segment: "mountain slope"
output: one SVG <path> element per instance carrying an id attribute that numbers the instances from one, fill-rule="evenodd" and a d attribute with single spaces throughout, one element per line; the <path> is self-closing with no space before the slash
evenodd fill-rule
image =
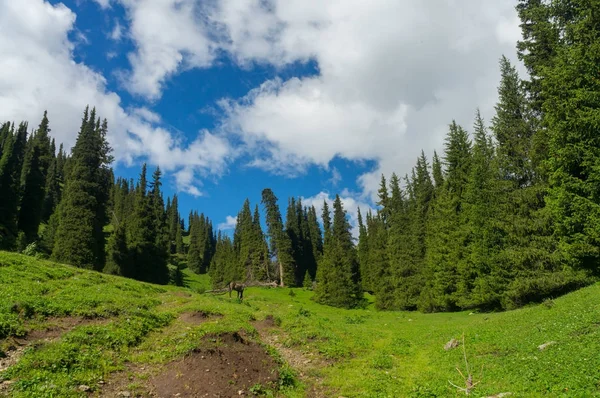
<path id="1" fill-rule="evenodd" d="M 182 397 L 211 392 L 229 396 L 261 394 L 291 397 L 316 396 L 376 397 L 407 396 L 451 396 L 464 393 L 448 382 L 463 388 L 468 387 L 456 368 L 468 377 L 462 346 L 445 351 L 443 346 L 453 338 L 461 342 L 464 333 L 465 352 L 472 375 L 474 397 L 510 392 L 515 396 L 563 396 L 586 397 L 600 394 L 600 283 L 543 304 L 509 312 L 482 314 L 459 313 L 429 314 L 402 312 L 377 312 L 372 309 L 344 310 L 318 305 L 311 300 L 312 292 L 299 289 L 248 289 L 242 304 L 226 295 L 199 294 L 207 284 L 204 276 L 185 274 L 192 288 L 158 286 L 61 265 L 12 253 L 0 252 L 0 358 L 0 396 L 77 396 L 153 396 L 180 393 Z M 538 346 L 548 343 L 542 351 Z"/>

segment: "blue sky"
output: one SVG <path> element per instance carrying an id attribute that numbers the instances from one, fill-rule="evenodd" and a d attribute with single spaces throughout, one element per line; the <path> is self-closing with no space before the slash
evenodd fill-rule
<path id="1" fill-rule="evenodd" d="M 513 3 L 485 0 L 420 2 L 404 0 L 345 1 L 297 0 L 50 0 L 0 0 L 0 120 L 27 120 L 36 125 L 44 109 L 48 109 L 53 134 L 68 146 L 73 145 L 82 110 L 88 102 L 109 120 L 109 138 L 117 156 L 116 173 L 126 177 L 137 177 L 142 162 L 163 168 L 165 194 L 179 193 L 182 215 L 194 208 L 208 215 L 217 226 L 236 214 L 246 197 L 258 204 L 262 189 L 269 186 L 279 198 L 283 212 L 289 196 L 302 196 L 307 204 L 319 205 L 339 192 L 354 223 L 357 206 L 371 207 L 381 174 L 408 173 L 421 149 L 429 156 L 442 149 L 446 127 L 454 118 L 469 129 L 477 106 L 488 120 L 492 117 L 499 74 L 497 64 L 502 53 L 514 59 L 514 46 L 519 34 Z"/>

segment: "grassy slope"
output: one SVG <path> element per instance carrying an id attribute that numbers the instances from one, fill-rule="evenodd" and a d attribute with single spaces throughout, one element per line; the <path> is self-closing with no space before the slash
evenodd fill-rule
<path id="1" fill-rule="evenodd" d="M 252 320 L 273 315 L 281 326 L 273 331 L 284 345 L 303 352 L 318 353 L 333 365 L 311 371 L 308 377 L 321 380 L 328 387 L 347 397 L 454 396 L 456 390 L 450 387 L 448 381 L 465 386 L 456 368 L 466 371 L 461 348 L 446 351 L 442 348 L 448 340 L 465 335 L 467 356 L 477 385 L 474 397 L 511 391 L 516 396 L 568 396 L 579 397 L 600 396 L 600 283 L 547 303 L 507 313 L 483 314 L 455 313 L 430 315 L 401 312 L 376 312 L 371 309 L 346 311 L 322 306 L 310 301 L 311 293 L 297 288 L 292 296 L 289 289 L 247 289 L 244 305 L 226 297 L 196 294 L 208 285 L 208 279 L 190 274 L 185 276 L 191 288 L 160 287 L 37 260 L 19 255 L 0 252 L 0 340 L 7 335 L 21 334 L 28 328 L 40 327 L 49 316 L 80 316 L 109 318 L 108 324 L 82 326 L 64 335 L 61 339 L 28 351 L 17 365 L 10 368 L 0 378 L 16 379 L 14 396 L 77 396 L 76 386 L 83 384 L 93 387 L 112 372 L 123 368 L 125 362 L 144 364 L 163 363 L 194 349 L 201 336 L 210 332 L 246 330 L 253 334 Z M 225 314 L 223 318 L 191 328 L 178 325 L 177 314 L 192 310 Z M 304 396 L 303 385 L 285 389 L 283 396 Z M 549 341 L 557 342 L 542 352 L 538 346 Z M 10 310 L 16 303 L 21 315 Z M 182 290 L 190 293 L 189 298 L 180 294 Z"/>

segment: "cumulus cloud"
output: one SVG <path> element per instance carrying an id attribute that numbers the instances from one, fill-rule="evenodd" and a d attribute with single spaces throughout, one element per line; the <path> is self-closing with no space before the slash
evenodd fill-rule
<path id="1" fill-rule="evenodd" d="M 204 12 L 200 2 L 189 0 L 120 0 L 126 9 L 131 22 L 129 35 L 137 46 L 137 50 L 129 55 L 132 71 L 123 73 L 123 83 L 132 92 L 152 100 L 159 98 L 166 79 L 177 72 L 189 68 L 210 66 L 215 57 L 213 45 L 205 21 Z"/>
<path id="2" fill-rule="evenodd" d="M 235 228 L 237 224 L 237 216 L 235 217 L 231 216 L 227 216 L 225 222 L 218 224 L 217 228 L 222 231 L 231 230 L 235 229 Z"/>
<path id="3" fill-rule="evenodd" d="M 44 110 L 48 110 L 53 136 L 69 148 L 75 141 L 84 104 L 96 106 L 99 115 L 109 121 L 109 139 L 118 160 L 129 163 L 138 158 L 143 158 L 169 171 L 178 172 L 176 181 L 181 182 L 180 189 L 199 195 L 197 176 L 224 173 L 231 151 L 228 143 L 225 139 L 203 131 L 189 143 L 160 125 L 160 116 L 145 108 L 124 109 L 119 96 L 107 90 L 105 77 L 81 63 L 75 62 L 73 58 L 74 45 L 67 36 L 74 28 L 76 15 L 63 4 L 52 5 L 42 0 L 0 1 L 0 116 L 2 120 L 29 120 L 33 126 L 40 120 Z M 186 177 L 186 173 L 194 176 Z"/>
<path id="4" fill-rule="evenodd" d="M 433 2 L 400 0 L 346 1 L 296 0 L 217 0 L 209 2 L 194 0 L 114 0 L 126 5 L 132 24 L 131 34 L 138 48 L 130 56 L 132 68 L 130 90 L 152 99 L 159 97 L 164 83 L 170 76 L 190 67 L 210 67 L 221 54 L 226 54 L 239 65 L 267 64 L 282 67 L 295 62 L 316 61 L 319 72 L 317 76 L 267 81 L 240 99 L 225 99 L 220 103 L 225 114 L 224 127 L 241 137 L 250 153 L 256 154 L 251 165 L 282 175 L 297 175 L 312 163 L 326 167 L 335 156 L 350 160 L 372 159 L 378 162 L 377 169 L 360 177 L 359 182 L 367 195 L 374 193 L 381 173 L 408 173 L 421 149 L 430 155 L 434 149 L 440 149 L 449 123 L 454 119 L 465 125 L 470 125 L 476 107 L 480 107 L 484 116 L 491 117 L 499 75 L 497 64 L 501 54 L 512 55 L 519 30 L 513 3 L 490 0 L 445 0 Z"/>
<path id="5" fill-rule="evenodd" d="M 128 55 L 131 70 L 121 72 L 126 89 L 150 101 L 159 99 L 169 78 L 190 68 L 209 68 L 225 55 L 244 68 L 263 63 L 281 68 L 296 62 L 314 61 L 319 68 L 316 76 L 268 80 L 242 98 L 221 100 L 223 130 L 242 139 L 245 151 L 253 156 L 250 164 L 274 173 L 292 176 L 304 172 L 309 165 L 327 166 L 336 157 L 353 161 L 376 160 L 377 168 L 359 177 L 363 200 L 373 199 L 381 173 L 408 173 L 422 148 L 430 157 L 434 149 L 440 150 L 449 123 L 454 119 L 469 128 L 476 107 L 480 107 L 484 117 L 491 119 L 499 76 L 497 61 L 503 53 L 510 57 L 520 30 L 513 3 L 490 0 L 441 0 L 436 2 L 399 0 L 348 1 L 297 0 L 111 0 L 122 4 L 127 14 L 128 34 L 136 48 Z M 222 136 L 203 131 L 189 146 L 169 130 L 158 127 L 161 119 L 142 110 L 124 110 L 117 95 L 106 90 L 103 76 L 72 60 L 73 45 L 66 36 L 72 30 L 75 15 L 63 5 L 51 5 L 38 0 L 3 2 L 0 9 L 0 49 L 7 55 L 0 60 L 0 115 L 31 118 L 42 111 L 41 104 L 52 103 L 57 130 L 68 140 L 74 138 L 73 111 L 81 106 L 82 99 L 96 105 L 112 124 L 111 138 L 126 159 L 144 155 L 178 171 L 183 188 L 199 196 L 196 173 L 222 173 L 234 152 Z M 110 0 L 96 0 L 101 7 L 111 7 Z M 190 147 L 210 157 L 206 163 Z M 215 156 L 208 146 L 217 148 Z"/>

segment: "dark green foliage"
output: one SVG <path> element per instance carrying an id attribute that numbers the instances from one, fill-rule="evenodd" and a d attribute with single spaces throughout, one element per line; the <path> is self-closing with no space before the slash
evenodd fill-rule
<path id="1" fill-rule="evenodd" d="M 272 256 L 276 257 L 278 272 L 281 286 L 295 286 L 296 280 L 296 264 L 294 260 L 292 243 L 288 235 L 284 230 L 281 214 L 277 202 L 277 198 L 271 190 L 267 188 L 262 191 L 262 203 L 265 209 L 266 215 L 267 233 L 269 240 Z"/>
<path id="2" fill-rule="evenodd" d="M 551 24 L 552 31 L 560 33 L 558 44 L 553 48 L 555 56 L 551 58 L 550 66 L 540 70 L 543 118 L 549 139 L 549 154 L 548 161 L 550 189 L 547 200 L 559 239 L 561 259 L 573 268 L 587 270 L 596 274 L 600 273 L 600 157 L 600 107 L 598 65 L 600 61 L 600 3 L 580 0 L 558 0 L 552 7 L 548 6 L 546 24 Z"/>
<path id="3" fill-rule="evenodd" d="M 499 165 L 504 179 L 512 181 L 518 187 L 524 187 L 530 185 L 534 178 L 534 172 L 531 157 L 532 138 L 534 133 L 532 126 L 528 119 L 528 112 L 525 94 L 521 88 L 521 81 L 515 69 L 506 57 L 502 57 L 500 62 L 501 76 L 501 82 L 498 90 L 499 100 L 496 106 L 496 114 L 492 120 L 492 128 L 497 144 L 497 153 Z"/>
<path id="4" fill-rule="evenodd" d="M 220 231 L 217 237 L 215 254 L 212 259 L 209 271 L 213 287 L 217 289 L 223 288 L 226 284 L 235 279 L 231 271 L 237 263 L 237 259 L 232 240 L 227 236 L 223 236 Z"/>
<path id="5" fill-rule="evenodd" d="M 46 111 L 42 120 L 36 132 L 30 137 L 21 175 L 21 193 L 22 191 L 18 223 L 19 230 L 23 232 L 27 243 L 32 242 L 37 239 L 39 225 L 42 219 L 44 207 L 44 201 L 46 194 L 46 185 L 48 170 L 52 161 L 51 144 L 49 136 L 50 129 Z"/>
<path id="6" fill-rule="evenodd" d="M 167 265 L 167 250 L 164 232 L 164 219 L 162 225 L 157 223 L 157 211 L 161 211 L 155 205 L 156 197 L 160 184 L 160 173 L 154 173 L 151 191 L 147 193 L 146 166 L 144 163 L 135 194 L 134 210 L 132 216 L 127 222 L 127 244 L 129 255 L 126 270 L 132 274 L 126 275 L 136 279 L 156 283 L 166 284 L 169 280 L 169 271 Z M 118 240 L 114 245 L 118 247 Z"/>
<path id="7" fill-rule="evenodd" d="M 360 208 L 358 208 L 357 212 L 359 231 L 359 238 L 357 250 L 357 254 L 359 262 L 363 289 L 368 292 L 373 293 L 372 285 L 370 280 L 369 253 L 369 245 L 367 227 L 364 223 Z"/>
<path id="8" fill-rule="evenodd" d="M 0 164 L 0 248 L 5 249 L 11 249 L 15 246 L 18 233 L 17 224 L 19 199 L 21 194 L 20 185 L 20 181 L 21 171 L 24 159 L 27 137 L 27 123 L 21 123 L 15 133 L 13 128 L 6 132 L 6 124 L 3 129 L 5 136 L 3 147 L 3 152 Z"/>
<path id="9" fill-rule="evenodd" d="M 463 222 L 465 203 L 464 197 L 470 175 L 471 161 L 471 145 L 467 132 L 453 121 L 446 139 L 444 165 L 445 163 L 444 184 L 435 190 L 435 198 L 430 209 L 428 217 L 427 249 L 424 274 L 426 282 L 425 289 L 421 291 L 419 307 L 424 310 L 451 310 L 455 307 L 458 270 L 465 261 L 466 227 Z"/>
<path id="10" fill-rule="evenodd" d="M 214 253 L 214 249 L 215 245 L 212 224 L 209 219 L 202 214 L 199 215 L 197 212 L 191 212 L 189 217 L 190 227 L 190 244 L 188 250 L 188 267 L 193 271 L 197 273 L 203 274 L 207 272 Z"/>
<path id="11" fill-rule="evenodd" d="M 360 274 L 358 261 L 351 234 L 351 228 L 338 195 L 334 202 L 334 216 L 329 239 L 326 239 L 322 260 L 317 273 L 317 286 L 315 292 L 315 300 L 320 303 L 337 307 L 350 308 L 356 307 L 362 303 L 363 295 L 360 280 Z"/>
<path id="12" fill-rule="evenodd" d="M 65 185 L 64 194 L 58 209 L 59 215 L 59 222 L 54 241 L 53 258 L 60 262 L 71 264 L 80 267 L 100 270 L 104 267 L 105 239 L 103 232 L 103 228 L 107 221 L 106 208 L 108 200 L 109 187 L 111 183 L 108 179 L 109 172 L 108 165 L 113 161 L 109 155 L 110 149 L 106 140 L 107 126 L 106 121 L 101 124 L 96 118 L 95 109 L 90 112 L 86 109 L 77 141 L 73 149 L 68 174 Z"/>

